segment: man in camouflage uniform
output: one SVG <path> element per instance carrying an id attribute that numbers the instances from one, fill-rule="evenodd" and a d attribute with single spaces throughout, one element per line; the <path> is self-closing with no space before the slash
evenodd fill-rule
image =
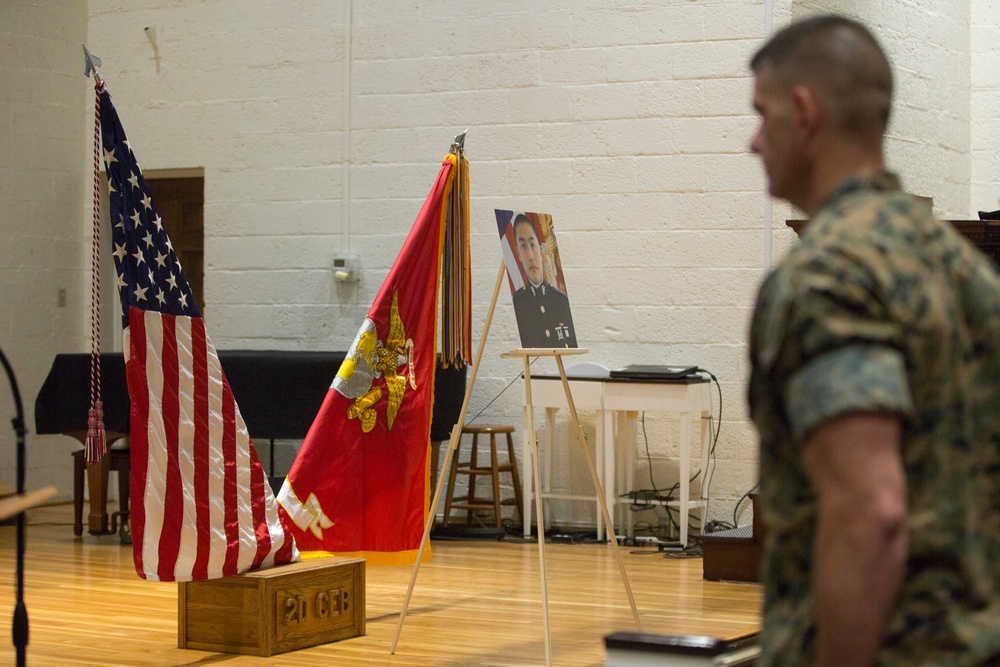
<path id="1" fill-rule="evenodd" d="M 811 216 L 800 240 L 762 285 L 752 323 L 750 409 L 760 434 L 761 501 L 767 533 L 762 570 L 764 593 L 761 665 L 865 666 L 870 665 L 1000 665 L 1000 287 L 995 266 L 918 200 L 901 192 L 898 179 L 884 168 L 882 141 L 891 106 L 892 78 L 889 63 L 874 37 L 860 23 L 827 15 L 796 23 L 778 33 L 753 57 L 754 104 L 762 123 L 750 146 L 763 160 L 771 192 Z"/>

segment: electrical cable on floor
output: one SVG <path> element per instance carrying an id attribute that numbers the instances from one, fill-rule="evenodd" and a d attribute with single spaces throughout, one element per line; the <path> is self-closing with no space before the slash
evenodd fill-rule
<path id="1" fill-rule="evenodd" d="M 669 559 L 703 558 L 703 553 L 702 546 L 699 544 L 693 544 L 679 551 L 665 551 L 662 558 Z"/>

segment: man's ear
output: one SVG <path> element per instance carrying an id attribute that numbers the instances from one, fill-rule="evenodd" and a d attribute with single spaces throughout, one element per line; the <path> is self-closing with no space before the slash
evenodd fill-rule
<path id="1" fill-rule="evenodd" d="M 819 133 L 822 117 L 822 113 L 813 91 L 806 86 L 798 85 L 791 90 L 791 100 L 795 116 L 795 126 L 800 138 L 807 141 L 812 139 Z"/>

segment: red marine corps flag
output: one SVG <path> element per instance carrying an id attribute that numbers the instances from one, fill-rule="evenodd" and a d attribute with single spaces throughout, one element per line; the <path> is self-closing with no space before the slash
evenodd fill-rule
<path id="1" fill-rule="evenodd" d="M 446 307 L 441 330 L 445 332 L 444 358 L 461 365 L 472 342 L 469 333 L 467 166 L 459 149 L 446 157 L 436 180 L 402 248 L 352 344 L 277 498 L 300 550 L 364 556 L 370 564 L 413 564 L 421 540 L 429 501 L 428 456 L 435 369 L 437 361 L 437 300 L 442 253 L 447 267 L 459 267 L 443 280 Z M 456 316 L 462 324 L 453 327 Z"/>
<path id="2" fill-rule="evenodd" d="M 280 521 L 278 509 L 198 309 L 103 81 L 98 82 L 99 117 L 110 198 L 113 250 L 118 289 L 123 310 L 124 350 L 130 405 L 131 480 L 131 523 L 135 566 L 140 577 L 151 580 L 180 582 L 218 578 L 299 559 L 295 543 Z"/>

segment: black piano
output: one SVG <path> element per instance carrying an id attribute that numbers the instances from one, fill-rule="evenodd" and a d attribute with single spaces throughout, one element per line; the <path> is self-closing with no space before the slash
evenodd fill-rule
<path id="1" fill-rule="evenodd" d="M 269 474 L 273 474 L 273 441 L 281 439 L 304 439 L 347 352 L 248 350 L 218 350 L 218 356 L 251 438 L 256 443 L 272 441 Z M 90 354 L 58 354 L 35 401 L 35 431 L 39 434 L 66 434 L 84 443 L 90 402 Z M 108 444 L 129 434 L 129 400 L 122 353 L 103 353 L 101 357 L 101 391 Z M 435 396 L 430 440 L 437 442 L 447 440 L 460 412 L 466 385 L 466 368 L 438 367 L 435 379 Z M 87 527 L 91 534 L 109 533 L 106 506 L 108 474 L 111 456 L 88 470 L 91 509 Z"/>

